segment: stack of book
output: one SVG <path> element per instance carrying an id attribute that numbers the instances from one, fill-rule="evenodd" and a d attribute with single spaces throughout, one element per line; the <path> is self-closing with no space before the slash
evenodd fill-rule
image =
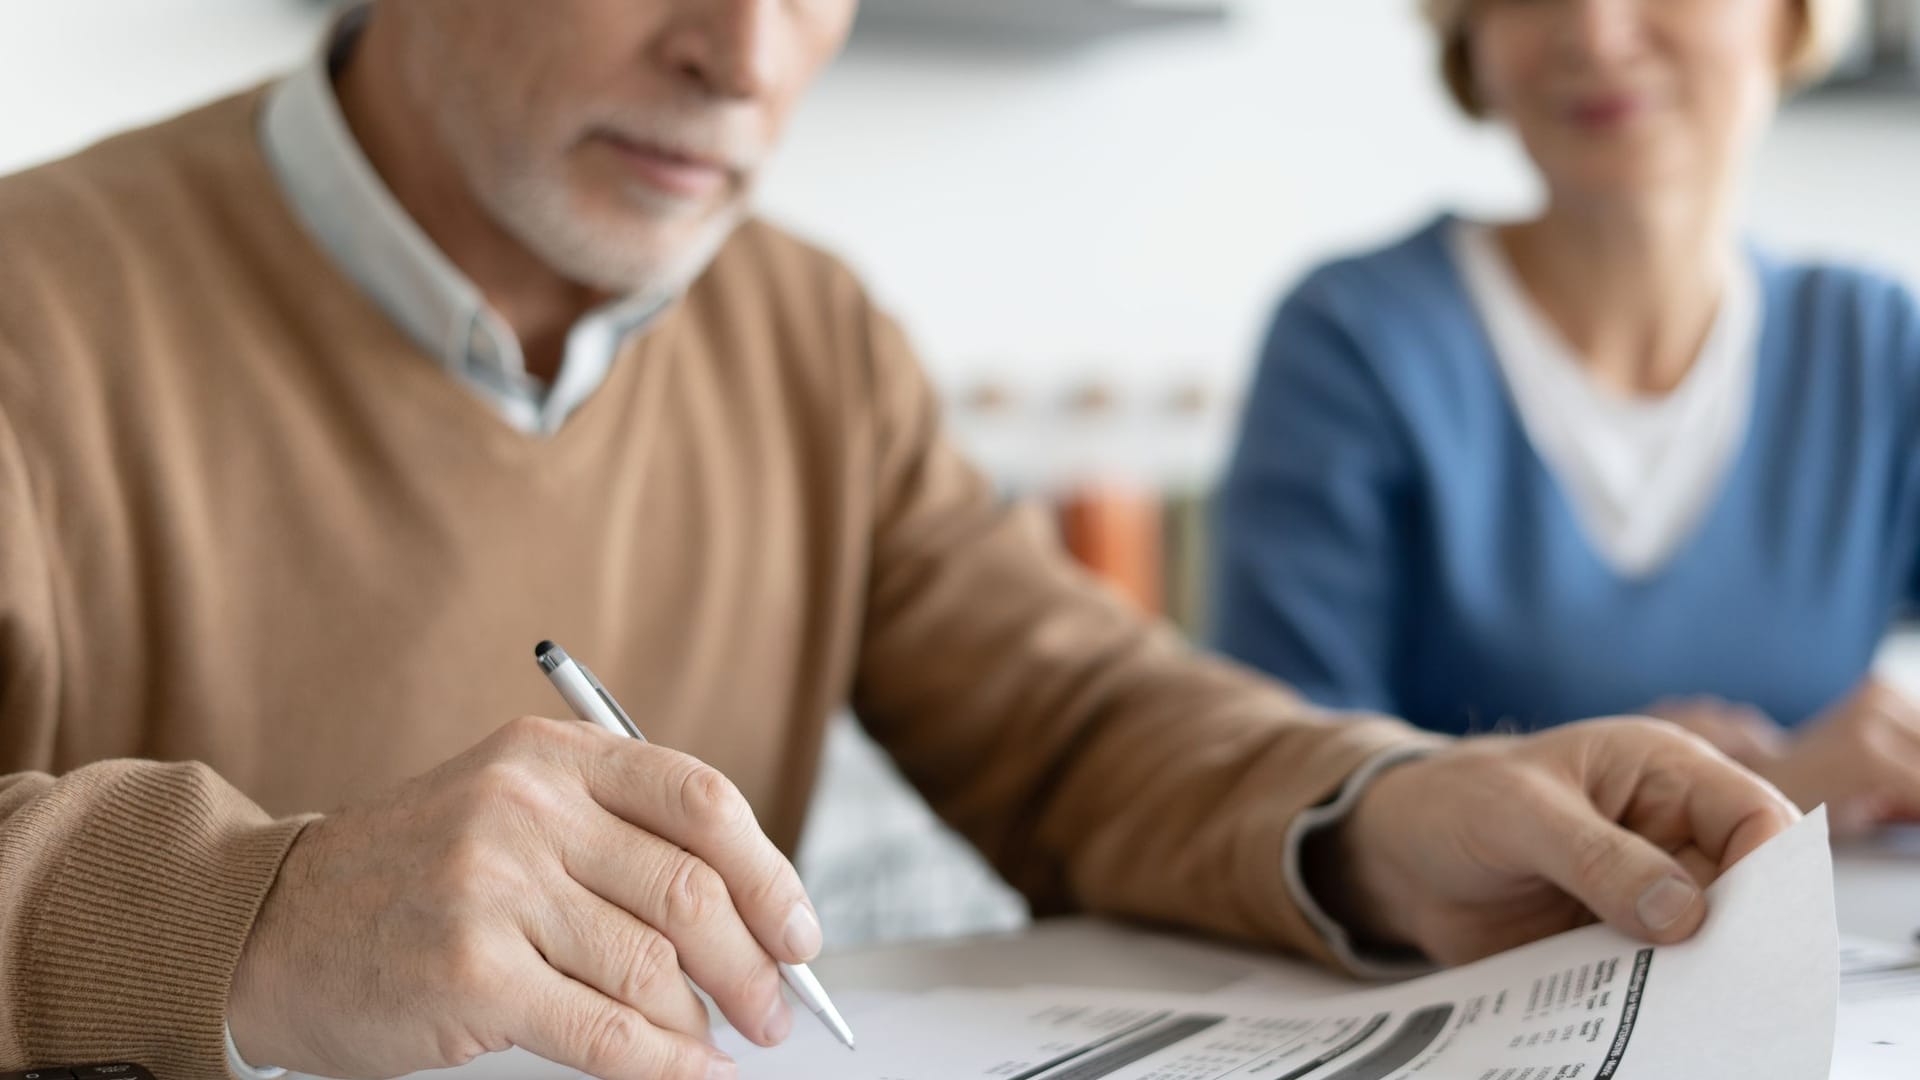
<path id="1" fill-rule="evenodd" d="M 1210 550 L 1210 495 L 1203 492 L 1158 492 L 1112 483 L 1091 485 L 1067 492 L 1057 502 L 1062 541 L 1075 559 L 1109 583 L 1142 612 L 1168 620 L 1191 636 L 1199 639 L 1208 632 L 1208 602 L 1211 583 Z"/>
<path id="2" fill-rule="evenodd" d="M 1187 382 L 1166 393 L 1143 392 L 1096 381 L 1059 395 L 1017 391 L 1005 383 L 985 383 L 954 399 L 953 420 L 959 438 L 1012 498 L 1037 499 L 1053 507 L 1062 541 L 1069 552 L 1145 614 L 1164 618 L 1195 639 L 1207 634 L 1210 581 L 1211 493 L 1232 428 L 1232 397 L 1205 383 Z"/>

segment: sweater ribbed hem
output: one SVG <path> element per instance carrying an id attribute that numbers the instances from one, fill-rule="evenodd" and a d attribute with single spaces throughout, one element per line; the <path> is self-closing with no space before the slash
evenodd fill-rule
<path id="1" fill-rule="evenodd" d="M 229 990 L 240 951 L 289 847 L 310 818 L 274 821 L 203 766 L 115 762 L 69 774 L 48 796 L 59 805 L 48 821 L 65 836 L 54 880 L 35 882 L 24 963 L 15 968 L 12 1000 L 24 1009 L 20 1030 L 35 1065 L 107 1060 L 137 1061 L 167 1080 L 227 1078 L 224 1023 Z"/>

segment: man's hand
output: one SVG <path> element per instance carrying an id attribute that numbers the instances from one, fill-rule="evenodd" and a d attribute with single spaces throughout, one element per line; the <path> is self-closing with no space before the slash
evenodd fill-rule
<path id="1" fill-rule="evenodd" d="M 680 753 L 607 734 L 585 723 L 527 718 L 510 724 L 468 753 L 371 805 L 335 814 L 312 825 L 294 846 L 246 945 L 232 989 L 230 1021 L 236 1044 L 248 1062 L 332 1076 L 389 1076 L 454 1065 L 513 1045 L 606 1080 L 694 1080 L 735 1075 L 731 1061 L 709 1046 L 707 1012 L 688 982 L 690 975 L 745 1036 L 768 1046 L 784 1039 L 793 1023 L 774 961 L 805 962 L 821 947 L 819 924 L 790 863 L 765 838 L 741 794 L 717 772 Z"/>
<path id="2" fill-rule="evenodd" d="M 1333 915 L 1372 945 L 1415 947 L 1442 964 L 1464 963 L 1593 921 L 1595 915 L 1629 935 L 1663 944 L 1690 937 L 1706 915 L 1701 887 L 1798 818 L 1797 811 L 1778 792 L 1698 739 L 1662 722 L 1614 719 L 1569 726 L 1529 737 L 1471 739 L 1426 759 L 1389 770 L 1374 781 L 1344 823 L 1313 839 L 1306 854 L 1308 881 Z"/>

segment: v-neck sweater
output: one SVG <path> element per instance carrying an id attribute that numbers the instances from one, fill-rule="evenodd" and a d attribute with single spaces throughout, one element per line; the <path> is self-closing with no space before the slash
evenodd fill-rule
<path id="1" fill-rule="evenodd" d="M 1398 723 L 1341 724 L 1245 669 L 1203 658 L 1072 566 L 1036 512 L 1004 503 L 945 437 L 938 400 L 899 331 L 836 260 L 762 222 L 744 226 L 690 291 L 636 338 L 602 387 L 551 438 L 522 434 L 445 371 L 328 260 L 290 210 L 261 151 L 255 91 L 0 182 L 0 1070 L 90 1060 L 136 1060 L 176 1080 L 225 1075 L 223 1019 L 234 964 L 283 857 L 311 815 L 359 800 L 452 758 L 517 716 L 561 710 L 530 651 L 549 636 L 589 663 L 653 739 L 708 761 L 737 783 L 773 840 L 790 851 L 800 833 L 827 719 L 848 703 L 921 791 L 1045 913 L 1078 908 L 1178 922 L 1332 956 L 1289 884 L 1289 829 L 1365 763 L 1427 739 Z"/>
<path id="2" fill-rule="evenodd" d="M 1920 303 L 1900 282 L 1858 267 L 1790 261 L 1750 248 L 1762 312 L 1744 437 L 1684 538 L 1645 573 L 1627 574 L 1597 550 L 1573 500 L 1531 439 L 1449 242 L 1450 217 L 1380 251 L 1332 262 L 1309 275 L 1280 308 L 1267 341 L 1221 500 L 1216 640 L 1228 654 L 1278 675 L 1327 706 L 1387 710 L 1433 730 L 1454 733 L 1543 726 L 1639 710 L 1670 696 L 1710 695 L 1754 706 L 1786 725 L 1800 725 L 1843 697 L 1865 676 L 1890 622 L 1915 600 L 1920 551 Z"/>

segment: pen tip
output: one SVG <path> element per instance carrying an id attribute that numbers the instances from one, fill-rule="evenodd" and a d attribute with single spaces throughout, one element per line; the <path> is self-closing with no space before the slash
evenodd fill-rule
<path id="1" fill-rule="evenodd" d="M 556 647 L 551 640 L 542 640 L 536 647 L 534 651 L 537 659 L 542 659 L 551 651 Z"/>

